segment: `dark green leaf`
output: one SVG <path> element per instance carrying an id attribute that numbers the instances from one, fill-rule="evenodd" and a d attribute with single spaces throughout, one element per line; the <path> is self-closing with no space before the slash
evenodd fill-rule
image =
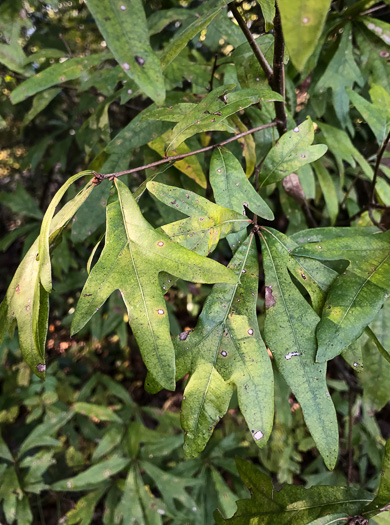
<path id="1" fill-rule="evenodd" d="M 385 233 L 339 238 L 317 243 L 307 244 L 294 249 L 294 255 L 308 257 L 320 260 L 337 260 L 344 259 L 350 262 L 347 270 L 335 280 L 329 291 L 320 322 L 317 328 L 318 350 L 316 358 L 318 362 L 323 362 L 333 358 L 360 336 L 364 329 L 376 316 L 390 292 L 390 283 L 388 277 L 390 266 L 390 231 Z"/>
<path id="2" fill-rule="evenodd" d="M 128 76 L 133 79 L 144 92 L 157 103 L 162 104 L 165 98 L 165 88 L 160 61 L 156 54 L 150 46 L 146 18 L 141 0 L 121 0 L 120 2 L 112 0 L 88 0 L 88 7 L 95 19 L 100 31 L 117 61 Z"/>
<path id="3" fill-rule="evenodd" d="M 306 423 L 328 468 L 334 469 L 338 454 L 338 428 L 336 414 L 326 383 L 326 365 L 315 363 L 316 346 L 315 331 L 319 318 L 294 285 L 287 269 L 290 255 L 281 242 L 284 236 L 275 230 L 262 228 L 261 233 L 262 248 L 264 263 L 266 292 L 265 303 L 266 310 L 265 333 L 266 343 L 272 352 L 279 369 L 301 406 Z"/>

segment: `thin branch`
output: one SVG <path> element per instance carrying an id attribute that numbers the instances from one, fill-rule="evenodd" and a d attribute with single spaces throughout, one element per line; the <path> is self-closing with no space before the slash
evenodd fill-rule
<path id="1" fill-rule="evenodd" d="M 119 177 L 123 175 L 137 172 L 142 170 L 156 167 L 169 162 L 181 160 L 187 157 L 206 152 L 233 142 L 247 135 L 272 127 L 277 126 L 277 121 L 261 125 L 238 134 L 224 141 L 196 150 L 181 154 L 166 157 L 158 161 L 127 170 L 108 174 L 100 174 L 95 172 L 96 177 L 99 182 L 105 179 L 115 177 Z"/>
<path id="2" fill-rule="evenodd" d="M 270 82 L 272 89 L 280 94 L 285 98 L 285 82 L 284 59 L 284 49 L 285 45 L 282 30 L 280 13 L 277 5 L 275 2 L 274 33 L 274 47 L 273 70 L 273 76 Z M 277 101 L 274 103 L 275 107 L 276 118 L 279 122 L 277 128 L 280 135 L 284 134 L 287 130 L 287 118 L 285 106 L 285 101 Z"/>
<path id="3" fill-rule="evenodd" d="M 383 4 L 378 6 L 377 6 L 360 13 L 360 16 L 362 16 L 370 14 L 378 10 L 382 9 L 389 6 L 385 5 L 387 4 Z"/>
<path id="4" fill-rule="evenodd" d="M 245 21 L 239 12 L 235 3 L 236 2 L 232 2 L 227 6 L 232 12 L 237 22 L 245 36 L 253 51 L 254 55 L 255 55 L 269 82 L 271 82 L 273 75 L 273 71 L 271 67 L 254 38 L 252 34 L 247 26 Z"/>
<path id="5" fill-rule="evenodd" d="M 375 187 L 379 172 L 380 164 L 382 158 L 386 150 L 387 144 L 389 143 L 390 139 L 390 132 L 389 132 L 382 145 L 377 155 L 377 157 L 374 172 L 374 176 L 372 181 L 371 192 L 371 200 L 370 198 L 371 203 L 375 203 Z"/>

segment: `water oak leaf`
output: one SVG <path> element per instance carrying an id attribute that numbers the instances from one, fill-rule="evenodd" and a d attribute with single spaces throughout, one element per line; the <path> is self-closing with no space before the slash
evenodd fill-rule
<path id="1" fill-rule="evenodd" d="M 272 353 L 279 369 L 301 406 L 306 424 L 328 468 L 333 470 L 338 456 L 338 427 L 335 409 L 326 384 L 326 365 L 315 363 L 316 349 L 315 329 L 319 318 L 292 281 L 288 270 L 290 254 L 280 242 L 284 236 L 275 230 L 267 227 L 261 229 L 261 239 L 265 276 L 265 305 L 266 309 L 265 330 L 265 340 Z"/>
<path id="2" fill-rule="evenodd" d="M 98 27 L 114 57 L 128 76 L 134 80 L 144 93 L 158 103 L 162 104 L 165 99 L 165 87 L 160 60 L 150 45 L 146 18 L 143 5 L 141 0 L 123 0 L 119 1 L 111 0 L 89 0 L 87 5 L 96 21 Z"/>
<path id="3" fill-rule="evenodd" d="M 159 272 L 166 272 L 189 281 L 206 283 L 225 282 L 236 282 L 237 278 L 231 271 L 214 261 L 193 253 L 172 241 L 166 234 L 153 228 L 143 217 L 129 189 L 116 178 L 115 183 L 117 194 L 112 197 L 107 207 L 107 225 L 106 242 L 100 258 L 92 270 L 82 291 L 72 323 L 72 333 L 78 332 L 116 289 L 120 290 L 128 312 L 129 321 L 146 365 L 156 379 L 166 388 L 173 389 L 175 382 L 175 369 L 174 350 L 170 335 L 167 309 L 158 278 Z"/>
<path id="4" fill-rule="evenodd" d="M 306 489 L 304 487 L 285 484 L 280 491 L 274 487 L 271 479 L 251 463 L 237 457 L 236 461 L 238 470 L 241 478 L 250 491 L 251 498 L 239 500 L 237 504 L 237 511 L 231 519 L 224 519 L 217 510 L 214 514 L 217 525 L 245 525 L 249 524 L 275 525 L 300 525 L 312 523 L 322 524 L 343 523 L 353 516 L 357 516 L 367 503 L 372 500 L 372 494 L 360 488 L 351 487 L 316 486 Z"/>
<path id="5" fill-rule="evenodd" d="M 350 264 L 345 272 L 337 277 L 329 291 L 317 329 L 318 350 L 316 360 L 321 363 L 333 358 L 360 336 L 365 328 L 375 317 L 390 293 L 390 282 L 389 278 L 390 264 L 390 231 L 383 233 L 332 239 L 319 243 L 306 244 L 295 249 L 294 255 L 313 258 L 320 260 L 348 260 Z"/>
<path id="6" fill-rule="evenodd" d="M 39 92 L 58 84 L 79 78 L 84 71 L 103 62 L 104 61 L 111 58 L 111 54 L 106 53 L 102 54 L 96 54 L 80 58 L 73 58 L 69 59 L 64 62 L 56 64 L 47 68 L 24 81 L 13 90 L 11 94 L 11 100 L 14 105 Z"/>
<path id="7" fill-rule="evenodd" d="M 47 332 L 49 305 L 49 294 L 41 283 L 41 261 L 38 237 L 18 267 L 4 298 L 0 306 L 0 345 L 7 331 L 12 332 L 17 323 L 20 347 L 23 356 L 33 372 L 40 378 L 44 378 L 46 366 L 45 361 L 45 344 Z M 51 243 L 59 239 L 63 229 L 68 223 L 77 210 L 85 201 L 94 188 L 90 183 L 61 209 L 48 224 L 47 233 L 47 254 L 49 267 L 42 273 L 51 284 L 50 257 L 49 252 Z"/>
<path id="8" fill-rule="evenodd" d="M 149 182 L 146 187 L 153 195 L 165 204 L 190 217 L 162 226 L 160 229 L 173 240 L 188 249 L 202 255 L 207 255 L 215 249 L 220 239 L 231 233 L 236 233 L 246 228 L 251 221 L 245 218 L 238 212 L 224 208 L 190 191 L 154 182 Z"/>
<path id="9" fill-rule="evenodd" d="M 289 0 L 279 0 L 278 5 L 280 12 L 282 24 L 283 34 L 291 60 L 298 71 L 302 71 L 306 62 L 313 53 L 321 34 L 325 19 L 330 6 L 330 0 L 317 0 L 313 2 L 309 0 L 296 0 L 294 3 Z"/>
<path id="10" fill-rule="evenodd" d="M 186 139 L 198 133 L 206 131 L 229 131 L 234 132 L 234 127 L 228 124 L 226 120 L 229 116 L 245 108 L 262 100 L 281 100 L 281 96 L 267 87 L 262 90 L 250 89 L 245 89 L 228 93 L 235 87 L 233 83 L 228 85 L 219 87 L 208 94 L 197 104 L 185 114 L 173 129 L 171 138 L 166 147 L 166 153 L 174 149 Z"/>
<path id="11" fill-rule="evenodd" d="M 247 178 L 242 168 L 240 163 L 231 152 L 218 148 L 213 153 L 210 164 L 210 183 L 213 189 L 215 200 L 221 205 L 240 213 L 245 214 L 247 208 L 259 216 L 269 220 L 274 220 L 274 213 L 256 191 Z"/>
<path id="12" fill-rule="evenodd" d="M 313 162 L 321 157 L 326 153 L 327 149 L 326 145 L 311 145 L 314 139 L 314 127 L 310 117 L 302 123 L 284 134 L 270 151 L 265 160 L 259 175 L 260 186 L 267 185 L 280 181 L 293 172 L 305 165 Z"/>
<path id="13" fill-rule="evenodd" d="M 188 333 L 184 332 L 174 341 L 177 357 L 177 379 L 190 372 L 190 377 L 184 392 L 181 416 L 182 427 L 185 432 L 185 440 L 184 449 L 187 456 L 195 456 L 203 450 L 212 434 L 214 427 L 227 411 L 233 391 L 233 385 L 237 388 L 238 402 L 256 444 L 261 447 L 267 443 L 272 428 L 273 416 L 273 377 L 271 363 L 259 331 L 256 312 L 256 305 L 258 290 L 258 266 L 256 246 L 252 234 L 243 242 L 228 265 L 240 277 L 240 282 L 233 284 L 216 284 L 207 299 L 194 331 Z"/>

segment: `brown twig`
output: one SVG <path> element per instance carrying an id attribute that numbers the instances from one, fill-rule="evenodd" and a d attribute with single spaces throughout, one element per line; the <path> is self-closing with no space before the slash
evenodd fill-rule
<path id="1" fill-rule="evenodd" d="M 160 160 L 128 170 L 106 174 L 96 174 L 97 179 L 101 181 L 108 178 L 119 177 L 126 174 L 130 174 L 142 170 L 156 167 L 169 162 L 181 160 L 187 157 L 206 152 L 233 142 L 245 136 L 267 128 L 277 126 L 277 121 L 261 125 L 238 134 L 226 140 L 216 144 L 210 145 L 200 149 L 181 154 L 166 157 Z"/>
<path id="2" fill-rule="evenodd" d="M 284 60 L 284 49 L 285 45 L 282 30 L 280 13 L 277 4 L 275 6 L 274 29 L 274 47 L 273 70 L 273 75 L 271 79 L 270 84 L 273 90 L 282 95 L 285 99 L 285 83 Z M 284 134 L 287 130 L 287 118 L 285 106 L 285 101 L 274 101 L 276 118 L 279 122 L 277 128 L 280 135 Z"/>
<path id="3" fill-rule="evenodd" d="M 235 2 L 231 2 L 228 7 L 232 12 L 237 22 L 245 36 L 253 51 L 254 55 L 255 55 L 269 82 L 270 82 L 273 76 L 273 71 L 249 29 L 247 26 L 245 21 L 239 12 Z"/>

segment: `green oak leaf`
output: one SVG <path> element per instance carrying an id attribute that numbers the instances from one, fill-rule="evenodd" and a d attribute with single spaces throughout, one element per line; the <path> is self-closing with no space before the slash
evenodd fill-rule
<path id="1" fill-rule="evenodd" d="M 390 282 L 389 278 L 390 264 L 390 231 L 383 233 L 331 239 L 320 243 L 313 243 L 300 246 L 294 250 L 294 255 L 312 258 L 325 261 L 336 260 L 348 260 L 350 264 L 344 273 L 338 276 L 329 290 L 322 314 L 322 318 L 317 328 L 318 350 L 316 360 L 321 363 L 333 358 L 360 336 L 364 329 L 376 316 L 390 292 Z"/>
<path id="2" fill-rule="evenodd" d="M 44 269 L 41 263 L 40 238 L 37 238 L 23 259 L 15 273 L 4 299 L 0 306 L 0 345 L 7 331 L 12 333 L 17 323 L 20 347 L 24 358 L 31 369 L 38 377 L 43 378 L 46 367 L 45 362 L 45 345 L 47 330 L 49 307 L 49 295 L 41 281 L 42 274 L 49 283 L 51 288 L 51 270 L 49 251 L 53 248 L 53 244 L 60 239 L 62 231 L 79 208 L 95 187 L 88 182 L 85 188 L 81 191 L 70 201 L 51 219 L 47 223 L 47 260 Z M 83 175 L 77 174 L 76 179 Z"/>
<path id="3" fill-rule="evenodd" d="M 262 448 L 267 442 L 272 428 L 273 418 L 273 377 L 271 363 L 259 331 L 256 313 L 256 306 L 258 290 L 258 265 L 256 247 L 252 232 L 237 250 L 229 266 L 240 278 L 240 282 L 233 284 L 216 284 L 207 299 L 194 331 L 182 333 L 175 341 L 177 364 L 177 380 L 189 372 L 190 377 L 184 392 L 181 417 L 182 427 L 185 432 L 185 440 L 184 449 L 187 456 L 195 456 L 203 450 L 212 434 L 214 427 L 227 411 L 233 391 L 234 385 L 237 390 L 239 405 L 256 444 Z"/>
<path id="4" fill-rule="evenodd" d="M 237 279 L 233 272 L 216 262 L 191 252 L 173 241 L 162 231 L 155 230 L 143 217 L 129 189 L 121 181 L 115 179 L 117 194 L 112 196 L 107 208 L 107 230 L 105 247 L 98 261 L 91 272 L 81 294 L 72 323 L 72 334 L 78 332 L 102 305 L 115 289 L 119 289 L 125 302 L 129 317 L 129 321 L 147 367 L 164 387 L 174 390 L 175 380 L 175 369 L 174 350 L 170 335 L 167 309 L 158 278 L 159 272 L 166 272 L 189 281 L 208 283 L 222 282 L 234 283 Z"/>
<path id="5" fill-rule="evenodd" d="M 279 369 L 301 406 L 306 424 L 328 468 L 333 469 L 337 460 L 338 448 L 338 427 L 335 409 L 326 384 L 326 364 L 315 363 L 316 349 L 315 329 L 319 318 L 292 281 L 288 270 L 290 254 L 283 245 L 284 235 L 270 228 L 262 227 L 260 232 L 265 274 L 265 305 L 266 309 L 265 332 L 265 340 L 272 353 Z"/>
<path id="6" fill-rule="evenodd" d="M 144 93 L 158 103 L 163 103 L 165 99 L 165 85 L 160 60 L 150 45 L 146 18 L 143 5 L 141 0 L 123 0 L 119 1 L 109 0 L 89 0 L 87 5 L 96 21 L 98 27 L 114 57 L 128 76 L 134 80 Z"/>
<path id="7" fill-rule="evenodd" d="M 321 34 L 330 5 L 330 0 L 318 0 L 314 1 L 306 0 L 296 0 L 292 3 L 291 0 L 279 0 L 278 5 L 280 12 L 282 24 L 283 34 L 291 60 L 298 71 L 302 71 L 307 61 L 313 53 Z"/>
<path id="8" fill-rule="evenodd" d="M 284 134 L 270 151 L 265 160 L 259 175 L 260 187 L 280 181 L 295 171 L 307 164 L 311 163 L 324 155 L 328 149 L 324 144 L 316 145 L 311 145 L 314 139 L 314 127 L 310 117 L 298 126 Z"/>
<path id="9" fill-rule="evenodd" d="M 244 214 L 247 207 L 255 214 L 268 220 L 274 220 L 274 213 L 256 191 L 247 178 L 242 168 L 240 163 L 231 152 L 218 148 L 213 153 L 210 164 L 210 183 L 213 189 L 215 199 L 220 205 Z"/>
<path id="10" fill-rule="evenodd" d="M 241 214 L 213 203 L 193 192 L 152 181 L 147 184 L 148 191 L 165 204 L 190 217 L 162 226 L 161 230 L 173 240 L 188 249 L 202 255 L 210 254 L 216 247 L 220 239 L 229 234 L 239 232 L 247 227 L 252 222 Z"/>

